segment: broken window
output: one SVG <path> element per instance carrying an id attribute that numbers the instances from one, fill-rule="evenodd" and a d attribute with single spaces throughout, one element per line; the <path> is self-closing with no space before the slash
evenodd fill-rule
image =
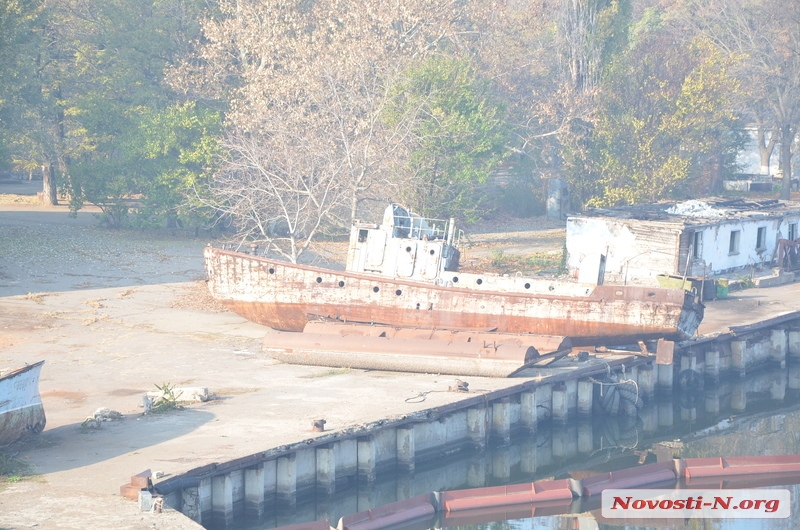
<path id="1" fill-rule="evenodd" d="M 794 222 L 796 223 L 789 223 L 788 230 L 788 239 L 793 241 L 794 240 L 798 238 L 798 233 L 797 231 L 798 223 Z"/>
<path id="2" fill-rule="evenodd" d="M 762 250 L 766 249 L 766 227 L 759 227 L 757 233 L 756 250 Z"/>
<path id="3" fill-rule="evenodd" d="M 729 254 L 736 254 L 739 252 L 739 248 L 740 230 L 731 231 L 730 237 L 729 250 Z"/>
<path id="4" fill-rule="evenodd" d="M 702 251 L 703 233 L 699 231 L 693 233 L 693 247 L 692 255 L 693 259 L 701 259 Z"/>

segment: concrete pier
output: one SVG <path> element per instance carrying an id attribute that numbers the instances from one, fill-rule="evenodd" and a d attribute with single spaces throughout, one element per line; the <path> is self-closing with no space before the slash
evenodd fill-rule
<path id="1" fill-rule="evenodd" d="M 520 394 L 520 412 L 522 427 L 526 429 L 531 433 L 535 433 L 538 421 L 538 416 L 536 396 L 536 391 L 527 391 Z"/>
<path id="2" fill-rule="evenodd" d="M 655 381 L 656 371 L 653 364 L 647 364 L 638 368 L 637 383 L 639 394 L 642 399 L 649 402 L 655 396 L 656 379 Z"/>
<path id="3" fill-rule="evenodd" d="M 316 488 L 317 494 L 326 497 L 332 496 L 335 492 L 336 466 L 336 459 L 333 444 L 328 444 L 316 448 Z"/>
<path id="4" fill-rule="evenodd" d="M 234 517 L 233 508 L 233 484 L 230 473 L 216 476 L 211 478 L 212 492 L 212 516 L 215 523 L 224 526 L 230 526 L 233 522 Z"/>
<path id="5" fill-rule="evenodd" d="M 296 504 L 297 478 L 297 470 L 296 453 L 293 453 L 277 458 L 277 481 L 276 500 L 278 505 L 286 509 L 293 509 Z"/>
<path id="6" fill-rule="evenodd" d="M 260 517 L 264 514 L 265 504 L 265 476 L 264 465 L 263 463 L 244 470 L 244 485 L 245 507 L 245 512 L 248 516 L 255 517 Z"/>
<path id="7" fill-rule="evenodd" d="M 488 412 L 486 408 L 482 407 L 470 407 L 467 412 L 467 433 L 471 442 L 479 448 L 485 448 L 487 441 L 487 432 Z"/>
<path id="8" fill-rule="evenodd" d="M 674 368 L 672 364 L 656 364 L 657 374 L 657 387 L 659 392 L 667 394 L 671 394 L 673 391 L 673 382 L 674 374 L 673 372 Z"/>
<path id="9" fill-rule="evenodd" d="M 511 404 L 509 398 L 504 398 L 492 404 L 492 437 L 500 444 L 506 444 L 510 443 L 511 431 Z"/>
<path id="10" fill-rule="evenodd" d="M 376 461 L 377 459 L 375 439 L 375 435 L 366 435 L 358 438 L 358 472 L 359 478 L 370 482 L 375 480 L 376 476 Z"/>
<path id="11" fill-rule="evenodd" d="M 400 426 L 396 430 L 397 460 L 397 467 L 400 472 L 405 473 L 413 473 L 415 468 L 415 448 L 414 425 Z"/>
<path id="12" fill-rule="evenodd" d="M 569 416 L 569 405 L 566 385 L 560 385 L 554 388 L 553 388 L 551 397 L 552 403 L 552 418 L 554 423 L 566 424 Z"/>
<path id="13" fill-rule="evenodd" d="M 593 402 L 594 386 L 593 382 L 589 380 L 581 380 L 577 382 L 577 414 L 579 418 L 589 418 L 592 414 Z"/>

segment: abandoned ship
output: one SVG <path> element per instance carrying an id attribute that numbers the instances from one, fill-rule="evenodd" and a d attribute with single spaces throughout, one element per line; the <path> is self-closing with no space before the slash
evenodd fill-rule
<path id="1" fill-rule="evenodd" d="M 686 290 L 626 285 L 599 285 L 539 278 L 458 272 L 460 233 L 453 222 L 421 217 L 394 203 L 387 207 L 381 224 L 353 222 L 345 271 L 302 265 L 208 246 L 205 250 L 206 281 L 212 295 L 232 310 L 247 319 L 277 330 L 299 332 L 310 322 L 321 321 L 391 326 L 403 328 L 559 336 L 569 338 L 573 345 L 623 344 L 655 338 L 687 339 L 694 334 L 703 316 L 703 303 Z"/>

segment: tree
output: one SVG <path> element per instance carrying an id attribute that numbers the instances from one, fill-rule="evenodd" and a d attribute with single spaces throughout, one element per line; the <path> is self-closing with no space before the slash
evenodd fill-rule
<path id="1" fill-rule="evenodd" d="M 745 2 L 730 2 L 685 0 L 684 22 L 714 42 L 724 53 L 741 58 L 735 72 L 742 82 L 752 86 L 750 108 L 755 109 L 768 107 L 774 120 L 774 126 L 779 136 L 780 147 L 780 165 L 783 175 L 780 198 L 786 200 L 790 198 L 792 166 L 792 148 L 800 118 L 800 5 L 793 2 L 782 2 L 775 0 L 749 0 Z"/>
<path id="2" fill-rule="evenodd" d="M 42 9 L 31 28 L 37 45 L 30 46 L 19 62 L 30 66 L 31 73 L 14 129 L 14 165 L 24 168 L 42 167 L 44 194 L 51 204 L 57 203 L 57 189 L 69 193 L 72 211 L 77 211 L 85 201 L 101 204 L 119 203 L 119 199 L 141 193 L 136 164 L 124 165 L 121 144 L 130 144 L 135 133 L 140 130 L 140 118 L 150 111 L 165 108 L 173 97 L 162 84 L 164 68 L 182 51 L 197 32 L 196 18 L 203 4 L 194 0 L 178 0 L 137 2 L 84 0 L 50 0 L 38 4 Z"/>
<path id="3" fill-rule="evenodd" d="M 35 30 L 41 23 L 42 9 L 38 2 L 31 0 L 0 0 L 0 170 L 11 168 L 14 155 L 14 148 L 18 141 L 15 133 L 22 125 L 25 114 L 30 108 L 36 87 L 36 72 L 31 57 L 35 57 L 40 43 Z"/>
<path id="4" fill-rule="evenodd" d="M 714 164 L 714 170 L 708 174 L 717 178 L 722 166 L 731 165 L 739 137 L 728 133 L 734 128 L 735 120 L 729 95 L 736 90 L 736 83 L 729 74 L 730 58 L 718 52 L 705 40 L 697 39 L 684 49 L 668 27 L 654 23 L 651 18 L 645 27 L 641 26 L 632 47 L 615 62 L 601 89 L 596 127 L 592 132 L 592 161 L 596 162 L 597 187 L 583 190 L 591 205 L 633 204 L 670 197 L 692 196 L 691 188 L 701 181 L 705 169 Z"/>
<path id="5" fill-rule="evenodd" d="M 408 0 L 387 4 L 379 0 L 306 3 L 269 1 L 225 0 L 219 3 L 220 15 L 203 20 L 203 38 L 195 54 L 170 76 L 173 85 L 194 96 L 228 102 L 225 169 L 213 183 L 217 193 L 216 207 L 242 220 L 240 237 L 271 238 L 276 232 L 268 227 L 282 226 L 289 242 L 300 249 L 281 246 L 283 255 L 296 260 L 310 238 L 326 226 L 347 224 L 356 216 L 360 202 L 370 198 L 394 196 L 404 175 L 395 174 L 414 115 L 412 111 L 389 127 L 384 119 L 392 85 L 409 61 L 420 60 L 445 46 L 458 46 L 468 33 L 462 26 L 469 8 L 461 1 Z M 231 198 L 238 177 L 243 193 L 257 196 Z M 264 150 L 267 145 L 292 160 L 281 160 Z M 323 217 L 312 222 L 299 220 L 310 211 Z M 256 178 L 271 189 L 249 186 Z M 323 159 L 311 147 L 325 150 Z"/>
<path id="6" fill-rule="evenodd" d="M 403 196 L 405 202 L 427 216 L 460 216 L 469 221 L 475 220 L 480 208 L 480 186 L 484 184 L 505 154 L 507 136 L 505 128 L 505 107 L 491 94 L 489 82 L 477 73 L 469 60 L 445 56 L 435 56 L 411 67 L 402 81 L 394 87 L 395 101 L 388 114 L 390 125 L 411 113 L 417 116 L 411 127 L 414 139 L 410 147 L 409 168 L 414 177 L 414 183 Z"/>
<path id="7" fill-rule="evenodd" d="M 286 115 L 288 119 L 271 123 L 262 122 L 262 127 L 254 131 L 232 131 L 223 143 L 225 160 L 216 175 L 207 204 L 232 220 L 237 229 L 238 247 L 264 242 L 267 251 L 273 251 L 295 263 L 306 250 L 332 209 L 338 206 L 346 189 L 337 182 L 344 168 L 332 155 L 332 139 L 316 138 L 320 143 L 309 143 L 302 124 L 290 119 L 296 116 Z"/>

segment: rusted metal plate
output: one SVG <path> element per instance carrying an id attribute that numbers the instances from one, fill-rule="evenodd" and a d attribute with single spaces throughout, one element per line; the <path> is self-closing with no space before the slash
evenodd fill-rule
<path id="1" fill-rule="evenodd" d="M 38 434 L 43 430 L 46 423 L 46 418 L 38 387 L 40 372 L 44 361 L 39 362 L 10 372 L 0 376 L 0 446 L 12 443 L 29 434 Z"/>
<path id="2" fill-rule="evenodd" d="M 393 338 L 423 339 L 456 342 L 461 342 L 514 345 L 519 346 L 531 346 L 541 353 L 562 350 L 571 348 L 571 341 L 568 337 L 558 336 L 535 335 L 522 333 L 516 334 L 474 330 L 452 330 L 396 327 L 380 325 L 352 324 L 330 321 L 309 321 L 304 328 L 304 333 L 314 333 L 344 336 L 369 336 Z"/>
<path id="3" fill-rule="evenodd" d="M 673 365 L 675 343 L 672 341 L 660 339 L 657 343 L 656 360 L 656 364 L 665 365 Z"/>
<path id="4" fill-rule="evenodd" d="M 277 360 L 288 363 L 310 365 L 427 373 L 437 373 L 466 376 L 507 377 L 539 357 L 535 347 L 477 342 L 457 342 L 422 339 L 412 339 L 365 336 L 345 336 L 277 331 L 266 335 L 263 344 L 263 351 Z"/>
<path id="5" fill-rule="evenodd" d="M 703 306 L 685 291 L 631 286 L 597 286 L 589 293 L 578 295 L 568 286 L 562 295 L 555 287 L 552 295 L 535 292 L 499 292 L 443 285 L 305 266 L 207 247 L 205 253 L 208 284 L 211 294 L 231 309 L 251 321 L 283 331 L 302 331 L 312 314 L 344 322 L 376 323 L 393 326 L 435 329 L 492 329 L 502 333 L 521 333 L 570 337 L 574 345 L 620 343 L 664 337 L 687 338 L 693 335 L 702 318 Z"/>

